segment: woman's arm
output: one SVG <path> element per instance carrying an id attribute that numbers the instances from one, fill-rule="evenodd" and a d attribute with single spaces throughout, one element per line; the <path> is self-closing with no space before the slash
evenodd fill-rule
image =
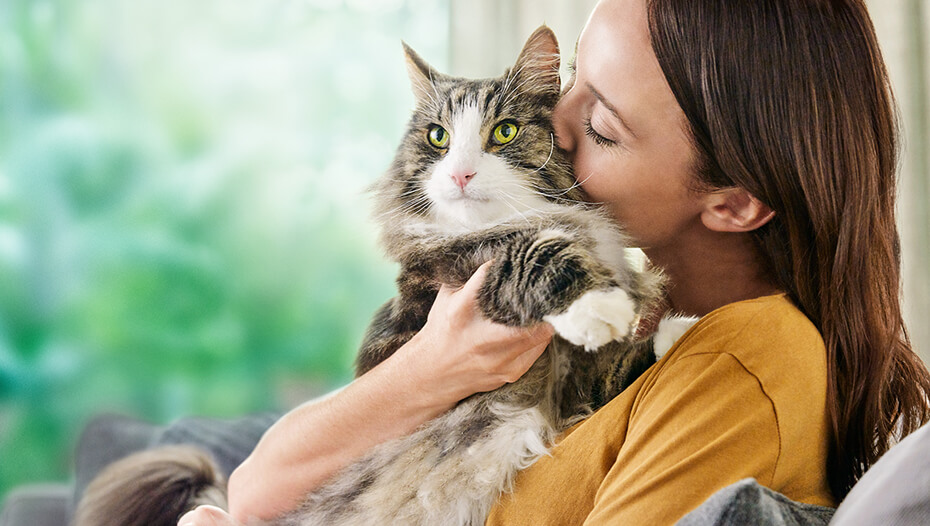
<path id="1" fill-rule="evenodd" d="M 342 390 L 328 397 L 302 405 L 289 413 L 268 430 L 252 454 L 231 476 L 229 482 L 229 512 L 240 523 L 254 517 L 268 519 L 298 506 L 304 496 L 342 468 L 359 458 L 375 445 L 408 434 L 427 421 L 450 409 L 460 400 L 477 392 L 489 391 L 519 378 L 539 356 L 551 338 L 552 328 L 546 324 L 529 329 L 516 329 L 493 323 L 483 317 L 476 305 L 476 294 L 484 279 L 487 265 L 481 267 L 463 288 L 456 290 L 445 286 L 440 290 L 424 328 L 392 356 Z"/>

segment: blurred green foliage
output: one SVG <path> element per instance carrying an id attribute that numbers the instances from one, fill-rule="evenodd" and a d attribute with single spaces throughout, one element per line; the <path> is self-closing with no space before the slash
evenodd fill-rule
<path id="1" fill-rule="evenodd" d="M 387 167 L 412 105 L 399 42 L 403 37 L 440 68 L 447 53 L 448 3 L 387 0 L 0 0 L 0 495 L 22 482 L 67 479 L 76 435 L 91 415 L 113 410 L 163 423 L 186 414 L 225 416 L 288 407 L 350 379 L 352 358 L 371 313 L 393 293 L 393 269 L 379 254 L 364 188 Z"/>

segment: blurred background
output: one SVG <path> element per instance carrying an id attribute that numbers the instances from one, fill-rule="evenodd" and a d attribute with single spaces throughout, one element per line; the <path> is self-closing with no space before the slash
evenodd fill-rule
<path id="1" fill-rule="evenodd" d="M 412 106 L 400 45 L 403 38 L 438 69 L 460 75 L 496 76 L 513 61 L 527 35 L 543 21 L 557 30 L 566 60 L 594 1 L 534 0 L 199 0 L 0 0 L 0 499 L 14 484 L 68 479 L 75 438 L 91 415 L 112 410 L 164 424 L 184 414 L 229 417 L 262 410 L 287 408 L 349 381 L 353 355 L 372 312 L 393 293 L 394 269 L 377 250 L 365 187 L 387 168 Z M 902 178 L 902 211 L 908 314 L 913 337 L 926 360 L 930 336 L 930 222 L 927 215 L 928 121 L 928 9 L 918 0 L 876 0 L 871 3 L 898 93 L 908 145 Z"/>

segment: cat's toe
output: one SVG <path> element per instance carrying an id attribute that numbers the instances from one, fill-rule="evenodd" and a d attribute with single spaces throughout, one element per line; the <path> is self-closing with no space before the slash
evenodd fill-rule
<path id="1" fill-rule="evenodd" d="M 589 351 L 593 351 L 610 341 L 622 339 L 628 335 L 636 318 L 635 303 L 624 290 L 616 287 L 611 289 L 589 291 L 574 302 L 562 313 L 544 317 L 544 321 L 550 323 L 561 337 L 576 345 L 583 346 Z"/>

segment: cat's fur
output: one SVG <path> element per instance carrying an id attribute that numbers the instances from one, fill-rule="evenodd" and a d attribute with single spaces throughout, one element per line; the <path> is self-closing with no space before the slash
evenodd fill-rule
<path id="1" fill-rule="evenodd" d="M 428 525 L 482 525 L 493 502 L 510 489 L 515 474 L 547 452 L 557 434 L 611 399 L 656 360 L 648 342 L 633 342 L 629 332 L 643 304 L 656 296 L 659 280 L 655 275 L 634 270 L 626 260 L 624 236 L 603 212 L 589 204 L 572 174 L 570 159 L 557 147 L 550 117 L 560 94 L 558 48 L 553 33 L 543 26 L 529 38 L 514 67 L 500 78 L 485 80 L 458 79 L 439 74 L 405 45 L 408 68 L 418 104 L 392 166 L 374 187 L 383 248 L 401 267 L 397 295 L 377 312 L 358 355 L 357 371 L 360 375 L 392 354 L 422 328 L 441 283 L 463 284 L 482 262 L 494 259 L 477 299 L 484 314 L 492 320 L 521 328 L 548 320 L 558 331 L 549 348 L 521 379 L 491 392 L 476 394 L 408 436 L 381 445 L 308 496 L 300 509 L 273 522 L 277 525 L 395 524 Z M 131 518 L 106 515 L 125 497 L 122 493 L 102 497 L 97 490 L 94 502 L 83 502 L 77 525 L 136 524 Z M 430 129 L 437 124 L 448 133 L 449 143 L 440 148 L 429 143 Z M 505 145 L 491 139 L 500 123 L 513 123 Z M 105 474 L 93 484 L 114 484 L 112 473 Z M 131 477 L 118 483 L 125 488 L 135 484 Z"/>

